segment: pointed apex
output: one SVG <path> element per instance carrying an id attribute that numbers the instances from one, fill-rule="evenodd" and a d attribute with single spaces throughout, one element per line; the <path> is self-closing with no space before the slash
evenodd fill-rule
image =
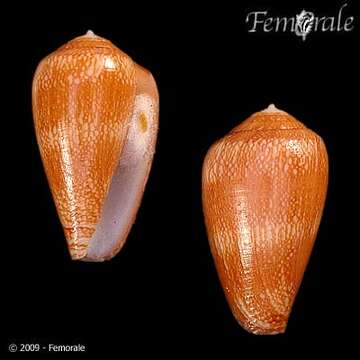
<path id="1" fill-rule="evenodd" d="M 87 37 L 96 37 L 96 36 L 92 30 L 88 30 L 85 35 Z"/>
<path id="2" fill-rule="evenodd" d="M 262 111 L 262 112 L 271 113 L 278 113 L 280 112 L 282 113 L 285 112 L 277 108 L 274 104 L 270 104 L 267 108 Z"/>
<path id="3" fill-rule="evenodd" d="M 95 34 L 92 30 L 88 30 L 86 33 L 76 37 L 67 42 L 66 44 L 59 48 L 59 50 L 62 49 L 72 49 L 82 47 L 82 48 L 86 47 L 90 48 L 99 47 L 104 47 L 115 48 L 118 52 L 118 50 L 110 41 Z"/>

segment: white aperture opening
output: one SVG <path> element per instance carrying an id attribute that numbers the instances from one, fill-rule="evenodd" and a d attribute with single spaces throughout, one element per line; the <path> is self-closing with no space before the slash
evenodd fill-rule
<path id="1" fill-rule="evenodd" d="M 127 138 L 119 163 L 115 171 L 112 179 L 107 197 L 103 206 L 102 212 L 94 234 L 89 243 L 86 260 L 100 260 L 108 258 L 122 247 L 133 223 L 140 204 L 144 189 L 150 169 L 155 148 L 157 129 L 157 105 L 149 95 L 145 94 L 141 94 L 136 96 L 133 113 Z"/>

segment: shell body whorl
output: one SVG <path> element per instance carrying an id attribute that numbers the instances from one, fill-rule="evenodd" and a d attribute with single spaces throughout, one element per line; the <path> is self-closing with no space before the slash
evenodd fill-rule
<path id="1" fill-rule="evenodd" d="M 210 246 L 219 276 L 232 312 L 240 324 L 248 331 L 259 334 L 271 334 L 284 332 L 292 306 L 306 267 L 318 229 L 326 195 L 328 176 L 328 161 L 325 146 L 321 138 L 290 115 L 271 106 L 266 110 L 254 114 L 211 147 L 204 162 L 203 171 L 203 207 Z"/>
<path id="2" fill-rule="evenodd" d="M 137 96 L 144 96 L 152 103 L 152 118 L 147 120 L 155 130 L 153 136 L 156 140 L 158 102 L 156 86 L 152 78 L 146 79 L 132 59 L 108 41 L 89 32 L 84 36 L 78 37 L 64 45 L 41 61 L 36 71 L 33 82 L 33 111 L 36 134 L 43 163 L 57 209 L 68 243 L 70 252 L 73 259 L 100 261 L 114 255 L 114 250 L 107 249 L 100 257 L 95 254 L 89 257 L 90 241 L 95 234 L 107 201 L 110 187 L 128 141 L 127 137 L 132 127 L 139 133 L 139 138 L 143 136 L 136 125 L 138 120 L 133 117 Z M 155 140 L 141 142 L 144 148 L 140 151 L 145 158 L 144 163 L 151 164 Z M 139 193 L 132 205 L 131 217 L 134 217 L 144 188 L 132 190 Z M 146 91 L 139 93 L 138 81 L 145 82 L 152 90 L 151 96 Z M 118 237 L 111 242 L 124 242 L 122 231 L 112 231 L 109 237 Z M 129 218 L 128 214 L 123 215 L 128 218 L 122 226 L 129 228 L 134 220 Z M 148 172 L 141 175 L 142 185 L 146 183 Z"/>

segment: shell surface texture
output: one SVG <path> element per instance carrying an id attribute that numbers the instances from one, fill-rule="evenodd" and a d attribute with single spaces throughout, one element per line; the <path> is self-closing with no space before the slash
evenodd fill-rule
<path id="1" fill-rule="evenodd" d="M 316 237 L 322 214 L 326 196 L 328 177 L 328 160 L 326 148 L 322 139 L 289 114 L 271 105 L 265 110 L 255 113 L 212 146 L 207 153 L 203 166 L 202 185 L 203 208 L 210 247 L 219 277 L 232 313 L 243 328 L 254 334 L 277 334 L 285 331 L 292 306 L 300 285 Z"/>
<path id="2" fill-rule="evenodd" d="M 154 153 L 158 128 L 158 116 L 159 102 L 156 84 L 150 72 L 141 67 L 109 41 L 88 31 L 86 35 L 75 38 L 43 59 L 38 66 L 33 79 L 32 99 L 34 123 L 37 140 L 46 174 L 68 245 L 72 260 L 101 261 L 112 258 L 123 246 L 137 213 L 149 174 Z"/>

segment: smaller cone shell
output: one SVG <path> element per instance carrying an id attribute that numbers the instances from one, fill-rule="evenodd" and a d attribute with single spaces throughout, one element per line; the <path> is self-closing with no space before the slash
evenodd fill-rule
<path id="1" fill-rule="evenodd" d="M 250 332 L 258 334 L 274 334 L 284 332 L 286 327 L 292 306 L 299 287 L 314 243 L 321 217 L 325 199 L 328 179 L 328 163 L 326 150 L 322 139 L 290 115 L 271 106 L 266 110 L 254 114 L 211 147 L 206 157 L 203 168 L 203 207 L 210 246 L 221 282 L 233 314 L 241 325 Z"/>

